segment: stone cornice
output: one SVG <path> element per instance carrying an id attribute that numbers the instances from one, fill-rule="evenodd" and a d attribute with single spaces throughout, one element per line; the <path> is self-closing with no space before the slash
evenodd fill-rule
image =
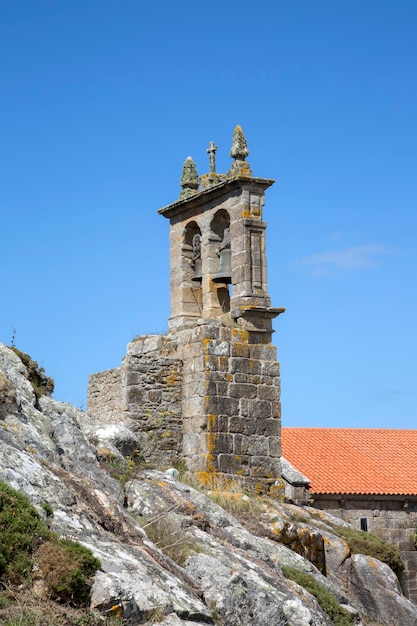
<path id="1" fill-rule="evenodd" d="M 158 210 L 158 213 L 165 217 L 170 218 L 190 208 L 198 207 L 231 191 L 240 187 L 247 186 L 256 186 L 260 187 L 264 190 L 273 185 L 275 181 L 271 179 L 238 176 L 226 180 L 212 187 L 203 190 L 185 199 L 179 200 Z"/>

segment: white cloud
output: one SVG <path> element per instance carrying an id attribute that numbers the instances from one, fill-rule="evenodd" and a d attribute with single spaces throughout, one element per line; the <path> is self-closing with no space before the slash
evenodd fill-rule
<path id="1" fill-rule="evenodd" d="M 390 401 L 395 400 L 401 396 L 408 395 L 411 393 L 410 392 L 406 390 L 390 389 L 386 389 L 388 390 L 374 392 L 374 394 L 382 399 Z"/>
<path id="2" fill-rule="evenodd" d="M 315 275 L 326 275 L 332 270 L 355 270 L 372 267 L 378 264 L 379 257 L 396 253 L 395 249 L 379 244 L 365 244 L 340 250 L 332 250 L 316 253 L 309 256 L 299 259 L 298 264 L 313 266 Z"/>

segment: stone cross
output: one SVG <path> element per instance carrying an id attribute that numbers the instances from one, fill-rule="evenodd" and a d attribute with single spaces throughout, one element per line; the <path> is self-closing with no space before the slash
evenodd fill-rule
<path id="1" fill-rule="evenodd" d="M 207 150 L 207 153 L 209 153 L 210 165 L 210 173 L 215 173 L 216 171 L 215 154 L 218 148 L 214 143 L 215 142 L 211 141 Z"/>

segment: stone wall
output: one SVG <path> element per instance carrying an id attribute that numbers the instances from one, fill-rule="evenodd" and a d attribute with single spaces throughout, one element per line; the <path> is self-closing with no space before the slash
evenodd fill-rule
<path id="1" fill-rule="evenodd" d="M 180 333 L 180 342 L 184 366 L 184 382 L 182 410 L 184 435 L 184 452 L 189 469 L 196 473 L 219 473 L 240 477 L 260 491 L 265 491 L 281 476 L 280 459 L 281 452 L 280 429 L 281 425 L 279 365 L 276 360 L 276 348 L 269 343 L 258 343 L 270 337 L 259 333 L 250 333 L 237 327 L 231 329 L 211 321 Z"/>
<path id="2" fill-rule="evenodd" d="M 153 335 L 141 337 L 130 344 L 120 368 L 91 376 L 88 397 L 88 412 L 93 416 L 105 415 L 106 422 L 123 420 L 138 436 L 144 456 L 154 465 L 165 468 L 183 458 L 190 471 L 199 475 L 200 479 L 210 481 L 213 474 L 219 473 L 240 479 L 258 492 L 267 492 L 281 476 L 281 438 L 280 379 L 275 347 L 270 343 L 270 332 L 250 332 L 236 326 L 228 327 L 218 320 L 201 320 L 197 323 L 171 330 L 166 336 Z"/>
<path id="3" fill-rule="evenodd" d="M 176 463 L 183 458 L 182 449 L 182 417 L 181 413 L 182 387 L 182 362 L 175 354 L 175 343 L 169 341 L 167 337 L 156 335 L 140 337 L 128 345 L 128 351 L 122 365 L 125 375 L 125 401 L 126 407 L 125 422 L 138 436 L 144 457 L 159 468 L 166 468 Z"/>
<path id="4" fill-rule="evenodd" d="M 366 518 L 368 531 L 375 534 L 399 547 L 405 565 L 405 569 L 400 580 L 404 594 L 417 605 L 417 552 L 412 538 L 417 522 L 417 500 L 399 498 L 373 499 L 348 499 L 343 502 L 315 496 L 314 507 L 325 510 L 355 525 L 359 530 L 361 526 L 361 518 Z"/>
<path id="5" fill-rule="evenodd" d="M 113 423 L 124 420 L 125 403 L 123 396 L 123 386 L 122 382 L 123 372 L 122 368 L 118 367 L 90 375 L 88 383 L 87 413 L 107 423 Z"/>

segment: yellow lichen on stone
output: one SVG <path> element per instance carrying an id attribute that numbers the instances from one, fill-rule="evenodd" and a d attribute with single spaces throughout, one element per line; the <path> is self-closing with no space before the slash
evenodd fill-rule
<path id="1" fill-rule="evenodd" d="M 209 433 L 208 436 L 207 441 L 209 456 L 213 459 L 212 453 L 215 452 L 216 446 L 216 434 L 214 433 Z"/>
<path id="2" fill-rule="evenodd" d="M 283 501 L 285 496 L 285 484 L 283 480 L 284 479 L 277 479 L 274 485 L 272 485 L 269 489 L 269 495 L 270 497 L 278 500 Z"/>
<path id="3" fill-rule="evenodd" d="M 249 337 L 249 331 L 243 329 L 237 328 L 233 328 L 232 330 L 232 334 L 235 338 L 238 337 L 241 343 L 248 343 Z"/>
<path id="4" fill-rule="evenodd" d="M 170 387 L 177 385 L 179 376 L 179 373 L 176 369 L 175 371 L 168 375 L 166 379 L 167 386 Z"/>
<path id="5" fill-rule="evenodd" d="M 234 352 L 235 356 L 246 357 L 248 356 L 248 347 L 247 343 L 241 342 L 236 341 L 234 344 Z"/>
<path id="6" fill-rule="evenodd" d="M 104 448 L 99 448 L 97 451 L 97 455 L 100 457 L 113 457 L 115 456 L 113 452 L 108 448 L 106 447 L 102 447 Z"/>
<path id="7" fill-rule="evenodd" d="M 210 432 L 215 432 L 217 429 L 217 415 L 213 414 L 208 414 L 207 417 L 207 430 Z"/>

